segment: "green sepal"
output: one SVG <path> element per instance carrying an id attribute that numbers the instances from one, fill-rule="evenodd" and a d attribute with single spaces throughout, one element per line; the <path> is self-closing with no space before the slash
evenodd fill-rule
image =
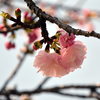
<path id="1" fill-rule="evenodd" d="M 11 19 L 11 15 L 2 11 L 2 13 L 0 15 L 5 18 L 7 19 Z"/>
<path id="2" fill-rule="evenodd" d="M 40 41 L 36 41 L 34 44 L 36 48 L 37 49 L 42 48 L 42 43 L 41 45 Z"/>

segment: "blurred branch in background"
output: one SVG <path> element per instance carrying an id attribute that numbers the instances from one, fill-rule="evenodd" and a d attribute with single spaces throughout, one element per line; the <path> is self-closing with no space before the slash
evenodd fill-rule
<path id="1" fill-rule="evenodd" d="M 23 63 L 24 59 L 25 59 L 26 53 L 24 53 L 23 57 L 19 57 L 19 62 L 16 66 L 14 70 L 13 70 L 11 74 L 6 81 L 3 86 L 1 90 L 2 91 L 3 91 L 7 88 L 6 87 L 9 83 L 14 77 L 17 73 L 19 69 L 20 68 L 22 63 Z"/>
<path id="2" fill-rule="evenodd" d="M 48 93 L 54 93 L 66 96 L 74 97 L 85 98 L 95 98 L 99 100 L 100 98 L 100 93 L 96 91 L 98 90 L 96 89 L 100 89 L 100 85 L 71 85 L 67 86 L 62 86 L 58 87 L 48 88 L 44 89 L 38 88 L 34 90 L 28 91 L 29 90 L 25 91 L 21 91 L 13 90 L 4 91 L 0 91 L 0 95 L 6 95 L 4 96 L 8 95 L 11 96 L 9 95 L 14 95 L 17 96 L 15 95 L 19 96 L 23 94 L 32 95 L 38 94 L 43 92 Z M 87 95 L 86 96 L 83 92 L 83 95 L 79 94 L 77 94 L 71 93 L 73 94 L 66 92 L 68 93 L 64 92 L 63 93 L 63 89 L 65 91 L 66 89 L 66 91 L 70 89 L 75 89 L 75 91 L 80 90 L 81 90 L 81 91 L 85 89 L 86 90 L 90 90 L 90 93 Z"/>
<path id="3" fill-rule="evenodd" d="M 13 1 L 11 0 L 0 0 L 0 7 L 4 6 L 4 5 L 8 6 L 12 6 L 9 4 Z"/>

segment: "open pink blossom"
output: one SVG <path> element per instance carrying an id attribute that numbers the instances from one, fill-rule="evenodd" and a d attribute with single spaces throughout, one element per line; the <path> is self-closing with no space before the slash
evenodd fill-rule
<path id="1" fill-rule="evenodd" d="M 80 41 L 75 41 L 74 44 L 67 48 L 65 48 L 61 49 L 61 61 L 62 67 L 66 69 L 68 72 L 72 72 L 73 71 L 77 68 L 81 68 L 81 66 L 83 62 L 84 58 L 87 58 L 85 57 L 87 49 L 85 45 Z"/>
<path id="2" fill-rule="evenodd" d="M 73 43 L 74 45 L 74 39 L 76 38 L 75 35 L 71 34 L 69 37 L 69 33 L 65 32 L 67 31 L 62 30 L 58 32 L 62 33 L 61 34 L 59 38 L 59 42 L 61 47 L 63 48 L 63 47 L 67 48 L 67 47 L 72 45 Z"/>
<path id="3" fill-rule="evenodd" d="M 59 41 L 61 48 L 60 52 L 61 54 L 62 55 L 58 55 L 57 53 L 48 53 L 44 51 L 40 51 L 38 55 L 37 55 L 35 60 L 34 63 L 34 67 L 38 68 L 39 69 L 38 72 L 42 71 L 42 74 L 47 76 L 48 77 L 52 76 L 57 77 L 61 77 L 69 73 L 74 71 L 75 69 L 80 68 L 81 68 L 81 66 L 85 57 L 87 49 L 85 45 L 80 41 L 74 41 L 75 37 L 75 35 L 71 34 L 69 37 L 69 33 L 66 32 L 62 30 L 58 32 L 61 32 L 61 34 L 59 38 Z"/>
<path id="4" fill-rule="evenodd" d="M 56 53 L 48 53 L 44 51 L 39 51 L 38 55 L 37 55 L 35 60 L 34 63 L 34 67 L 35 67 L 39 69 L 38 72 L 42 71 L 43 76 L 46 75 L 48 77 L 52 76 L 56 77 L 60 77 L 59 78 L 67 74 L 68 74 L 66 70 L 60 65 L 60 60 L 61 60 L 59 55 Z"/>

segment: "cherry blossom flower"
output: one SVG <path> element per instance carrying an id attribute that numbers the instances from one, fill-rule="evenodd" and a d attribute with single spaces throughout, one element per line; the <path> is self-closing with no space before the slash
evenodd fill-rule
<path id="1" fill-rule="evenodd" d="M 60 77 L 59 78 L 67 74 L 67 72 L 60 64 L 60 56 L 56 53 L 48 53 L 44 51 L 39 51 L 38 55 L 37 55 L 35 60 L 34 63 L 34 67 L 39 69 L 38 72 L 42 71 L 42 75 L 44 76 L 45 75 L 48 77 L 52 76 L 56 77 Z"/>
<path id="2" fill-rule="evenodd" d="M 34 67 L 39 69 L 38 72 L 42 71 L 42 74 L 47 76 L 48 77 L 52 76 L 56 77 L 60 77 L 59 78 L 69 73 L 74 71 L 75 69 L 80 68 L 81 68 L 81 66 L 83 62 L 83 60 L 87 57 L 85 57 L 87 49 L 83 42 L 79 41 L 75 41 L 75 37 L 72 33 L 69 37 L 69 33 L 68 33 L 65 31 L 62 30 L 58 32 L 62 33 L 61 34 L 59 38 L 59 43 L 61 47 L 60 54 L 62 55 L 60 55 L 56 53 L 48 53 L 44 51 L 39 51 L 38 55 L 37 55 L 35 60 L 34 63 Z"/>
<path id="3" fill-rule="evenodd" d="M 61 47 L 63 47 L 61 50 L 61 61 L 62 67 L 64 67 L 67 71 L 68 72 L 72 72 L 73 71 L 77 68 L 81 68 L 81 66 L 86 54 L 86 50 L 87 50 L 85 45 L 80 41 L 75 41 L 75 37 L 76 39 L 75 35 L 71 34 L 69 37 L 69 33 L 68 33 L 63 30 L 62 30 L 58 32 L 61 32 L 61 34 L 59 38 L 59 42 Z"/>
<path id="4" fill-rule="evenodd" d="M 62 67 L 66 69 L 67 72 L 71 72 L 78 68 L 81 68 L 81 66 L 83 62 L 83 61 L 86 57 L 85 58 L 87 48 L 86 47 L 81 41 L 75 41 L 74 44 L 67 48 L 65 48 L 61 49 L 61 61 Z"/>

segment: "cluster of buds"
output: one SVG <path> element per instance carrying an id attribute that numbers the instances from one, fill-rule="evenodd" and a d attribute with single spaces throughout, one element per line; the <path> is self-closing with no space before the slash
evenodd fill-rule
<path id="1" fill-rule="evenodd" d="M 50 48 L 54 50 L 56 53 L 60 54 L 60 49 L 58 41 L 59 41 L 59 36 L 60 38 L 61 33 L 57 33 L 56 35 L 51 37 L 52 38 L 48 38 L 47 44 L 45 48 L 45 51 L 48 53 L 50 53 Z M 33 46 L 33 47 L 34 50 L 38 50 L 40 48 L 41 49 L 44 42 L 45 45 L 45 40 L 43 39 L 39 41 L 36 41 Z"/>
<path id="2" fill-rule="evenodd" d="M 0 30 L 4 31 L 8 29 L 6 28 L 10 27 L 7 25 L 6 19 L 13 20 L 14 19 L 10 14 L 3 12 L 2 11 L 1 15 L 4 19 L 3 20 L 3 24 L 0 25 Z M 9 37 L 10 38 L 10 42 L 6 42 L 5 45 L 6 49 L 8 49 L 8 50 L 12 48 L 15 48 L 15 44 L 11 42 L 14 38 L 15 39 L 16 36 L 15 35 L 13 30 L 12 33 Z M 15 11 L 15 15 L 17 19 L 17 21 L 20 21 L 21 19 L 21 11 L 18 7 Z M 12 24 L 14 25 L 10 25 L 13 27 L 17 25 L 17 23 Z M 8 35 L 6 34 L 8 33 L 4 33 L 4 36 Z"/>
<path id="3" fill-rule="evenodd" d="M 18 22 L 21 22 L 21 11 L 18 7 L 15 11 L 15 13 L 16 19 L 15 19 L 9 14 L 5 12 L 3 12 L 2 11 L 1 16 L 5 18 L 3 19 L 8 19 L 13 21 L 16 23 L 14 23 L 10 26 L 14 27 L 18 25 L 17 21 Z M 40 32 L 36 30 L 41 30 L 39 28 L 35 29 L 32 29 L 32 30 L 28 28 L 25 28 L 26 32 L 27 32 L 28 40 L 28 44 L 30 44 L 36 40 L 39 36 L 38 32 L 39 33 Z M 27 10 L 24 14 L 24 23 L 28 23 L 29 24 L 34 23 L 32 20 L 32 13 L 30 16 L 28 11 Z M 14 48 L 15 46 L 14 42 L 13 44 L 10 42 L 6 42 L 5 45 L 7 49 Z M 9 27 L 6 22 L 6 20 L 3 21 L 3 23 L 5 24 L 0 26 L 0 30 L 5 31 L 3 30 L 5 26 L 7 26 L 6 31 L 8 27 L 9 29 Z M 10 41 L 13 41 L 11 40 L 15 39 L 16 35 L 15 36 L 14 31 L 12 31 L 12 34 L 8 37 L 10 37 Z M 7 34 L 8 33 L 3 34 L 6 36 Z"/>

